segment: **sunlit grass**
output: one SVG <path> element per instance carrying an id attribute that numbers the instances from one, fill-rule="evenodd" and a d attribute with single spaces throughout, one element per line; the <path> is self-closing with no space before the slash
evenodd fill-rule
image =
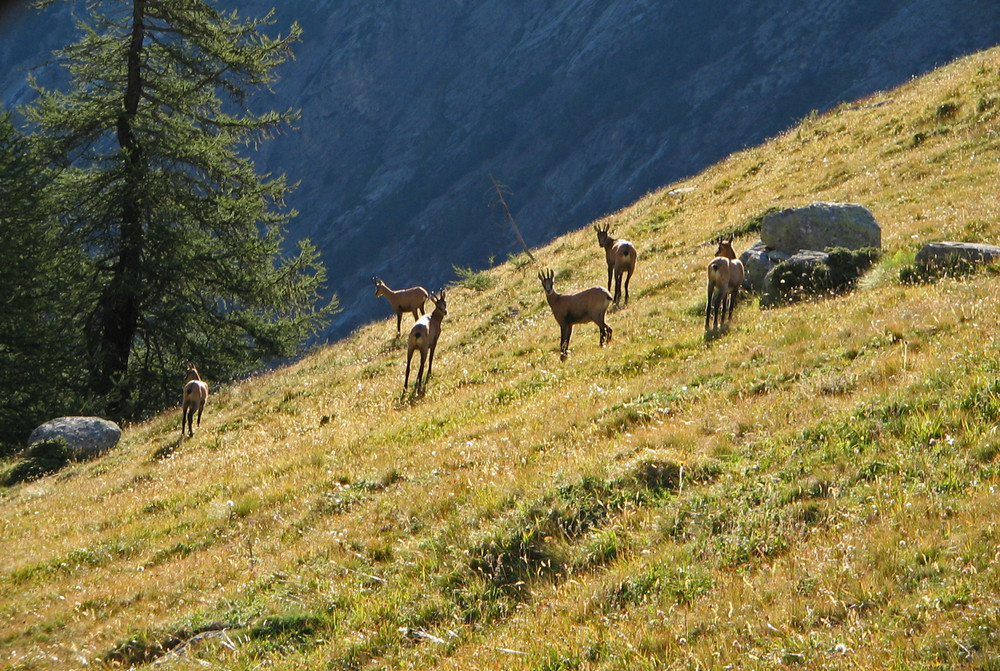
<path id="1" fill-rule="evenodd" d="M 997 496 L 1000 473 L 1000 399 L 995 278 L 984 272 L 911 285 L 898 279 L 923 242 L 945 238 L 1000 243 L 995 167 L 1000 151 L 998 55 L 990 50 L 900 88 L 804 121 L 800 126 L 608 217 L 616 233 L 635 242 L 640 253 L 630 304 L 607 314 L 615 339 L 602 349 L 593 324 L 575 327 L 568 362 L 559 362 L 559 333 L 535 274 L 550 266 L 564 291 L 606 282 L 603 255 L 589 226 L 535 251 L 537 267 L 523 257 L 481 273 L 459 273 L 425 395 L 402 393 L 405 347 L 389 320 L 369 325 L 291 366 L 214 391 L 199 431 L 182 441 L 177 409 L 126 430 L 121 446 L 104 457 L 0 492 L 0 666 L 16 669 L 73 668 L 105 662 L 173 668 L 420 668 L 616 669 L 682 667 L 888 668 L 986 666 L 999 652 Z M 754 297 L 745 298 L 728 330 L 704 337 L 704 270 L 713 237 L 735 234 L 738 250 L 752 244 L 761 213 L 816 200 L 859 202 L 871 208 L 883 228 L 883 255 L 851 294 L 762 310 Z"/>

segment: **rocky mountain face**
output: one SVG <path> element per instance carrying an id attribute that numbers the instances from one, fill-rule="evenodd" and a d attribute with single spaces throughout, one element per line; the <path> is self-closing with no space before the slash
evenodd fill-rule
<path id="1" fill-rule="evenodd" d="M 327 335 L 341 336 L 363 321 L 390 314 L 384 299 L 375 299 L 369 277 L 378 274 L 392 287 L 422 284 L 433 291 L 455 278 L 453 265 L 479 268 L 520 250 L 493 195 L 490 175 L 508 188 L 507 201 L 527 243 L 533 246 L 623 207 L 645 193 L 786 129 L 799 118 L 898 84 L 956 57 L 1000 43 L 1000 4 L 992 0 L 711 0 L 440 0 L 430 3 L 378 0 L 219 0 L 220 5 L 238 7 L 241 16 L 258 16 L 275 6 L 276 32 L 298 20 L 305 32 L 294 61 L 284 67 L 273 93 L 255 104 L 303 111 L 299 127 L 263 145 L 255 156 L 260 172 L 283 172 L 300 184 L 288 203 L 300 211 L 289 237 L 310 237 L 320 248 L 343 309 Z M 71 3 L 56 4 L 44 18 L 16 13 L 5 17 L 0 38 L 0 94 L 6 108 L 27 99 L 22 66 L 45 61 L 50 50 L 72 37 Z"/>

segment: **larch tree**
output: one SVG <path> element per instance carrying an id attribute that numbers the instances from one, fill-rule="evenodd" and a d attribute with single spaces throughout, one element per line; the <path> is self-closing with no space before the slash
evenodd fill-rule
<path id="1" fill-rule="evenodd" d="M 93 301 L 88 310 L 86 340 L 91 389 L 112 416 L 131 417 L 174 400 L 187 359 L 215 381 L 239 376 L 274 358 L 293 356 L 338 308 L 336 299 L 322 299 L 326 273 L 313 246 L 304 240 L 293 255 L 283 250 L 285 228 L 295 213 L 283 204 L 289 186 L 284 176 L 259 175 L 249 155 L 257 143 L 295 122 L 294 110 L 253 112 L 248 103 L 275 80 L 275 69 L 289 58 L 301 29 L 294 23 L 287 34 L 269 38 L 263 30 L 273 27 L 272 14 L 250 21 L 203 0 L 93 0 L 78 25 L 83 37 L 54 54 L 69 73 L 64 91 L 46 89 L 32 81 L 39 97 L 22 111 L 49 164 L 58 170 L 53 185 L 62 225 L 90 260 Z M 36 4 L 43 8 L 59 0 L 44 0 Z"/>
<path id="2" fill-rule="evenodd" d="M 83 359 L 83 316 L 78 307 L 93 299 L 74 293 L 85 288 L 82 274 L 88 264 L 85 255 L 67 243 L 47 197 L 49 176 L 33 154 L 29 140 L 16 130 L 9 112 L 0 115 L 0 191 L 3 195 L 3 206 L 0 210 L 0 324 L 0 458 L 20 450 L 34 427 L 47 419 L 71 412 L 77 414 L 91 410 Z"/>

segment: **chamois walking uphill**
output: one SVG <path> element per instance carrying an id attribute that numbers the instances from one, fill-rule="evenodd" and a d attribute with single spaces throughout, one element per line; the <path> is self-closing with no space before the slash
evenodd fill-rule
<path id="1" fill-rule="evenodd" d="M 742 262 L 737 259 L 730 240 L 726 241 L 719 240 L 715 257 L 708 265 L 707 272 L 708 278 L 706 316 L 705 321 L 705 332 L 709 330 L 710 321 L 714 310 L 714 318 L 713 329 L 717 329 L 720 324 L 720 312 L 722 325 L 731 320 L 733 311 L 736 304 L 739 292 L 744 280 L 744 267 Z"/>
<path id="2" fill-rule="evenodd" d="M 181 433 L 183 437 L 186 422 L 188 429 L 188 435 L 193 437 L 193 426 L 195 412 L 197 412 L 197 424 L 200 428 L 200 419 L 209 394 L 208 384 L 201 380 L 199 373 L 193 364 L 188 362 L 182 398 L 182 420 Z"/>
<path id="3" fill-rule="evenodd" d="M 554 272 L 550 270 L 544 273 L 539 272 L 538 276 L 553 314 L 560 327 L 560 359 L 564 361 L 568 358 L 568 347 L 574 324 L 595 323 L 600 331 L 600 347 L 611 341 L 613 329 L 605 323 L 605 314 L 612 301 L 611 293 L 602 287 L 595 286 L 574 294 L 565 295 L 557 293 L 554 288 Z"/>
<path id="4" fill-rule="evenodd" d="M 625 302 L 627 306 L 629 294 L 628 290 L 631 277 L 634 271 L 637 258 L 637 253 L 633 244 L 627 240 L 614 238 L 609 235 L 610 224 L 606 224 L 602 227 L 595 223 L 594 228 L 597 233 L 599 245 L 605 250 L 608 276 L 607 288 L 610 293 L 613 275 L 615 283 L 614 302 L 618 306 L 621 295 L 622 278 L 625 274 Z"/>
<path id="5" fill-rule="evenodd" d="M 387 299 L 397 316 L 397 338 L 401 332 L 401 320 L 403 312 L 411 312 L 415 320 L 419 319 L 418 314 L 422 315 L 426 312 L 424 308 L 429 292 L 421 286 L 398 290 L 391 289 L 379 278 L 374 275 L 371 279 L 376 288 L 375 297 L 383 296 Z"/>
<path id="6" fill-rule="evenodd" d="M 412 327 L 408 337 L 407 360 L 403 391 L 407 389 L 412 357 L 416 350 L 420 350 L 420 362 L 414 389 L 419 390 L 426 385 L 426 380 L 430 377 L 436 345 L 441 332 L 441 323 L 447 312 L 445 292 L 442 290 L 439 295 L 429 297 L 435 306 L 432 313 L 422 316 Z M 427 364 L 427 378 L 422 382 L 425 360 Z"/>

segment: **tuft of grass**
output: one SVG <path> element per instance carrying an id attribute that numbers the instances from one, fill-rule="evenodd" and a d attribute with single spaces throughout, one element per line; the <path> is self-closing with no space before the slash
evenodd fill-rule
<path id="1" fill-rule="evenodd" d="M 462 267 L 453 265 L 453 270 L 458 278 L 457 285 L 464 288 L 476 291 L 485 291 L 493 287 L 495 283 L 490 274 L 484 271 L 475 271 L 468 267 Z"/>
<path id="2" fill-rule="evenodd" d="M 10 468 L 0 476 L 0 485 L 9 487 L 20 483 L 29 482 L 59 471 L 76 459 L 77 454 L 62 437 L 49 440 L 39 441 L 22 452 Z"/>

